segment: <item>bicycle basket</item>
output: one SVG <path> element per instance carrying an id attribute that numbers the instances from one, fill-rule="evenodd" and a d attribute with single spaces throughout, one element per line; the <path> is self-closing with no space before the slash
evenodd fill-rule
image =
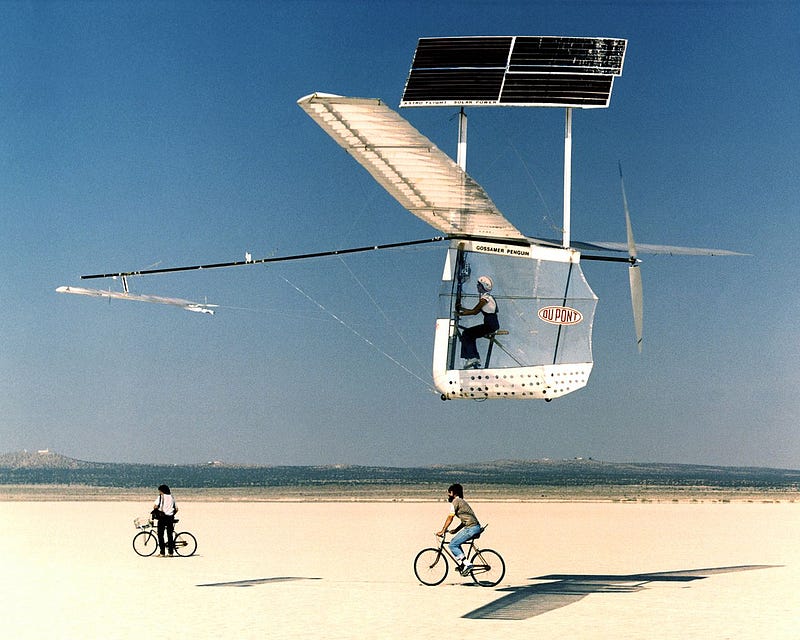
<path id="1" fill-rule="evenodd" d="M 135 528 L 141 529 L 146 528 L 153 525 L 153 523 L 149 516 L 143 517 L 138 517 L 134 519 Z"/>

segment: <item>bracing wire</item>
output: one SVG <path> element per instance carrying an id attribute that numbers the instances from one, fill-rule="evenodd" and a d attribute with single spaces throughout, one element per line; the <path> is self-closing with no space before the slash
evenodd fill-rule
<path id="1" fill-rule="evenodd" d="M 411 370 L 395 358 L 383 350 L 371 340 L 359 332 L 338 316 L 312 297 L 297 285 L 281 275 L 280 278 L 302 295 L 308 300 L 363 341 L 424 385 L 427 389 L 433 393 L 438 393 L 429 382 Z"/>
<path id="2" fill-rule="evenodd" d="M 344 260 L 343 258 L 339 257 L 340 261 L 350 274 L 353 280 L 358 284 L 361 289 L 368 297 L 378 312 L 383 318 L 386 324 L 405 346 L 421 368 L 425 367 L 417 354 L 401 332 L 397 330 L 396 324 L 391 322 L 389 318 L 384 311 L 375 298 Z"/>
<path id="3" fill-rule="evenodd" d="M 509 140 L 508 143 L 521 163 L 542 204 L 545 211 L 543 218 L 543 222 L 553 231 L 559 233 L 563 233 L 563 228 L 554 223 L 551 209 L 539 187 L 529 166 L 522 154 L 513 142 Z"/>
<path id="4" fill-rule="evenodd" d="M 563 233 L 562 227 L 553 222 L 553 216 L 552 211 L 539 186 L 529 165 L 513 141 L 509 139 L 507 142 L 508 146 L 512 149 L 525 172 L 539 199 L 544 210 L 542 217 L 542 221 L 550 230 L 559 234 Z M 491 169 L 499 160 L 503 154 L 501 151 L 494 160 L 488 163 L 488 168 Z"/>

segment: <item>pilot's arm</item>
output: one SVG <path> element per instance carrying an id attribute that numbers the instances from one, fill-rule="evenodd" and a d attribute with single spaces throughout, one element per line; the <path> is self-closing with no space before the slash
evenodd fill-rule
<path id="1" fill-rule="evenodd" d="M 465 309 L 459 305 L 457 310 L 460 315 L 465 316 L 477 315 L 486 304 L 488 300 L 481 298 L 476 305 L 476 306 L 471 309 Z"/>

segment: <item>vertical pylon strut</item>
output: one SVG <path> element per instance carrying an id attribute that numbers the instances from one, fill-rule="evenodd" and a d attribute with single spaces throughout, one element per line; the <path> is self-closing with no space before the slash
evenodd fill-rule
<path id="1" fill-rule="evenodd" d="M 563 196 L 563 214 L 562 247 L 569 248 L 571 240 L 570 236 L 571 214 L 571 169 L 572 147 L 572 107 L 567 107 L 566 111 L 564 149 L 564 173 Z"/>
<path id="2" fill-rule="evenodd" d="M 463 107 L 461 107 L 459 115 L 458 142 L 457 151 L 457 163 L 465 173 L 466 171 L 467 147 L 467 117 Z"/>

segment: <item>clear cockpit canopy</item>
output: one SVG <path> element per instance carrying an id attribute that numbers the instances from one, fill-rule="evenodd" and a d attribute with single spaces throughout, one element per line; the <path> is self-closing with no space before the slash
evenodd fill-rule
<path id="1" fill-rule="evenodd" d="M 462 365 L 458 356 L 461 329 L 483 321 L 482 313 L 475 316 L 459 316 L 456 311 L 459 295 L 462 308 L 473 308 L 478 302 L 477 279 L 486 274 L 494 282 L 490 293 L 496 302 L 500 328 L 491 352 L 491 360 L 487 362 L 489 339 L 478 340 L 484 368 L 497 369 L 573 363 L 588 363 L 592 362 L 591 339 L 593 320 L 597 299 L 586 280 L 575 254 L 571 251 L 530 246 L 501 245 L 487 242 L 469 242 L 464 250 L 450 248 L 439 295 L 439 318 L 449 318 L 459 330 L 451 334 L 448 357 L 448 369 L 459 369 Z"/>

